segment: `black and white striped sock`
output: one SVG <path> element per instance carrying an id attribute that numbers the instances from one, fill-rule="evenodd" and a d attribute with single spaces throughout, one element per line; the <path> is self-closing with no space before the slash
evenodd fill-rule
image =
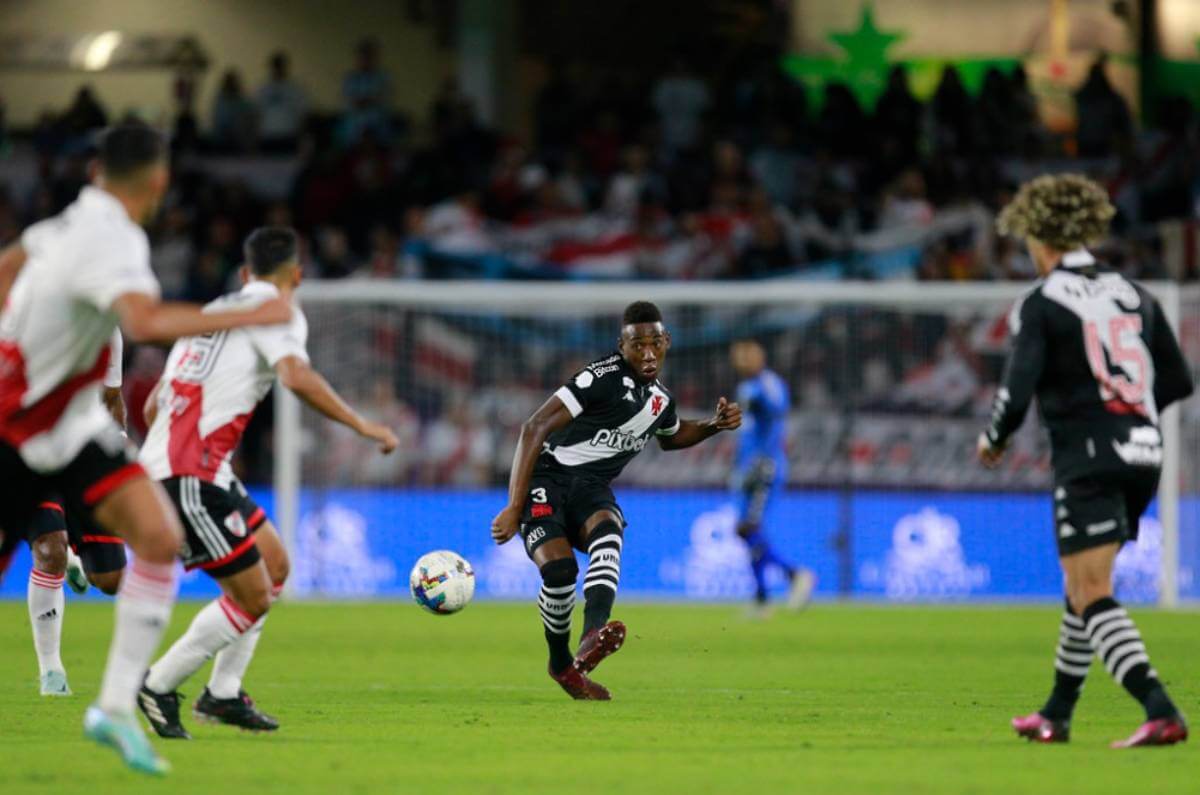
<path id="1" fill-rule="evenodd" d="M 1150 659 L 1137 627 L 1124 608 L 1112 597 L 1104 597 L 1094 602 L 1085 609 L 1083 617 L 1092 649 L 1116 681 L 1144 706 L 1149 720 L 1171 716 L 1178 713 L 1157 677 L 1157 673 L 1150 665 Z"/>
<path id="2" fill-rule="evenodd" d="M 623 537 L 621 529 L 614 522 L 604 522 L 593 533 L 588 547 L 589 562 L 584 582 L 585 610 L 584 637 L 593 630 L 603 626 L 608 622 L 616 596 L 620 577 L 620 565 Z"/>
<path id="3" fill-rule="evenodd" d="M 573 662 L 573 655 L 570 650 L 570 635 L 572 615 L 576 599 L 576 584 L 578 566 L 573 557 L 549 562 L 541 567 L 543 582 L 538 599 L 538 605 L 550 654 L 550 667 L 557 675 Z"/>
<path id="4" fill-rule="evenodd" d="M 1093 653 L 1083 620 L 1074 614 L 1068 602 L 1061 621 L 1059 642 L 1056 648 L 1054 688 L 1046 704 L 1039 712 L 1042 716 L 1051 720 L 1066 721 L 1070 719 L 1088 673 Z"/>

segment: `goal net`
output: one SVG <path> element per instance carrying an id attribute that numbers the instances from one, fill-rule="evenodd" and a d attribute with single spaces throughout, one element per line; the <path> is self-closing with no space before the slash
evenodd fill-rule
<path id="1" fill-rule="evenodd" d="M 818 573 L 820 594 L 893 599 L 1053 599 L 1062 595 L 1052 527 L 1048 446 L 1031 413 L 999 471 L 987 471 L 974 462 L 974 442 L 988 415 L 1007 348 L 1006 315 L 1025 285 L 768 282 L 720 285 L 397 282 L 350 282 L 306 284 L 300 295 L 310 324 L 309 350 L 315 367 L 365 415 L 396 428 L 402 447 L 390 457 L 280 393 L 276 405 L 274 513 L 293 551 L 295 594 L 315 596 L 404 595 L 411 563 L 429 549 L 454 549 L 473 561 L 482 597 L 524 597 L 536 592 L 537 574 L 519 542 L 496 548 L 489 540 L 490 519 L 503 507 L 512 453 L 522 422 L 578 368 L 614 349 L 622 307 L 632 300 L 654 300 L 662 309 L 674 341 L 661 377 L 686 417 L 707 418 L 721 396 L 734 397 L 738 380 L 728 360 L 731 342 L 756 338 L 790 389 L 787 484 L 769 507 L 764 527 L 786 556 Z M 736 494 L 731 488 L 736 437 L 724 434 L 687 451 L 664 452 L 651 445 L 629 465 L 614 487 L 630 524 L 621 592 L 645 597 L 739 599 L 752 591 L 745 549 L 736 536 Z M 1123 551 L 1118 578 L 1122 599 L 1166 602 L 1198 595 L 1191 568 L 1200 558 L 1200 477 L 1197 423 L 1166 416 L 1173 442 L 1161 499 L 1144 522 L 1142 540 Z M 1200 360 L 1200 294 L 1166 284 L 1155 289 L 1179 324 L 1189 357 Z"/>

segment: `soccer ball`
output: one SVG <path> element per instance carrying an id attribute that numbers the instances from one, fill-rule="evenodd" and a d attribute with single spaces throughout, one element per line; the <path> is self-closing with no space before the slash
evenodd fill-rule
<path id="1" fill-rule="evenodd" d="M 410 588 L 414 601 L 429 612 L 445 615 L 455 613 L 463 609 L 472 599 L 475 586 L 475 574 L 469 562 L 455 552 L 442 550 L 425 554 L 417 562 L 410 574 Z"/>

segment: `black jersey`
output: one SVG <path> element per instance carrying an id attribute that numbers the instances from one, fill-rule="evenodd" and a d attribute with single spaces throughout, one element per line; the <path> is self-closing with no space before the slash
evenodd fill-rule
<path id="1" fill-rule="evenodd" d="M 1193 393 L 1191 373 L 1160 305 L 1146 290 L 1096 262 L 1088 252 L 1081 250 L 1066 254 L 1062 263 L 1014 306 L 1009 322 L 1014 344 L 996 400 L 987 436 L 994 445 L 1001 445 L 1020 427 L 1032 397 L 1036 394 L 1042 419 L 1049 433 L 1056 479 L 1060 482 L 1087 475 L 1159 468 L 1162 462 L 1162 444 L 1158 426 L 1161 409 Z"/>
<path id="2" fill-rule="evenodd" d="M 567 425 L 549 436 L 539 457 L 536 470 L 590 475 L 607 482 L 615 478 L 653 435 L 672 436 L 678 431 L 680 424 L 672 396 L 659 381 L 640 382 L 619 352 L 586 366 L 554 394 L 570 411 L 573 418 Z"/>

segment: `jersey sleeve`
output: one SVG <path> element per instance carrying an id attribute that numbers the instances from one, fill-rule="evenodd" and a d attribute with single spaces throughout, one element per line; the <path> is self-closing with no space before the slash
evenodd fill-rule
<path id="1" fill-rule="evenodd" d="M 160 288 L 151 268 L 149 245 L 145 234 L 140 232 L 124 234 L 119 238 L 106 236 L 93 241 L 88 253 L 87 266 L 78 269 L 73 276 L 73 291 L 76 297 L 86 301 L 102 311 L 107 311 L 118 297 L 131 293 L 144 294 L 156 299 L 160 296 Z"/>
<path id="2" fill-rule="evenodd" d="M 1150 351 L 1153 361 L 1155 375 L 1154 390 L 1155 404 L 1160 411 L 1173 403 L 1186 398 L 1194 392 L 1194 386 L 1190 367 L 1183 354 L 1173 331 L 1163 311 L 1157 301 L 1153 301 L 1154 321 L 1150 343 Z"/>
<path id="3" fill-rule="evenodd" d="M 123 381 L 123 339 L 119 329 L 115 329 L 110 340 L 110 361 L 103 382 L 103 387 L 112 389 L 121 388 Z"/>
<path id="4" fill-rule="evenodd" d="M 248 329 L 249 336 L 256 351 L 265 359 L 269 366 L 273 367 L 281 360 L 289 356 L 295 356 L 305 362 L 310 362 L 306 347 L 307 339 L 307 323 L 299 308 L 294 306 L 292 320 L 288 323 L 269 326 L 256 326 Z"/>
<path id="5" fill-rule="evenodd" d="M 60 222 L 58 217 L 52 217 L 26 227 L 20 236 L 20 243 L 27 256 L 31 258 L 38 255 L 43 249 L 43 243 L 48 240 L 53 230 Z"/>
<path id="6" fill-rule="evenodd" d="M 659 427 L 655 432 L 657 436 L 664 437 L 674 436 L 680 429 L 680 420 L 677 413 L 675 400 L 673 398 L 668 400 L 667 406 L 663 413 Z"/>
<path id="7" fill-rule="evenodd" d="M 1010 333 L 1013 338 L 1013 345 L 1006 365 L 1002 383 L 995 397 L 991 419 L 986 434 L 993 446 L 1001 447 L 1020 428 L 1035 393 L 1045 365 L 1045 327 L 1041 294 L 1031 293 L 1015 308 L 1009 318 Z"/>
<path id="8" fill-rule="evenodd" d="M 606 373 L 598 376 L 588 367 L 577 373 L 565 384 L 557 390 L 554 394 L 568 410 L 573 418 L 580 416 L 590 407 L 601 404 L 616 395 L 621 385 L 619 372 Z"/>

